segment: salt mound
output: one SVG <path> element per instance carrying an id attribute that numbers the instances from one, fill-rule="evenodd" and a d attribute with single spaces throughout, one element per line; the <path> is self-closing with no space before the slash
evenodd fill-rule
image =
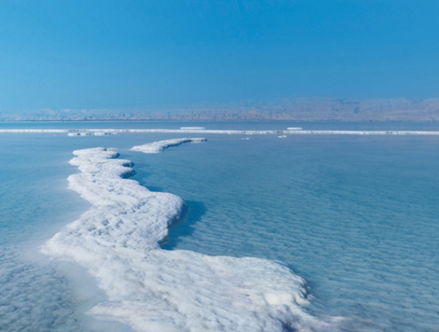
<path id="1" fill-rule="evenodd" d="M 158 141 L 142 145 L 135 146 L 131 148 L 131 150 L 146 153 L 159 153 L 165 149 L 173 146 L 177 146 L 186 143 L 200 143 L 206 141 L 208 141 L 204 138 L 178 138 L 176 139 L 171 139 Z"/>
<path id="2" fill-rule="evenodd" d="M 329 330 L 330 325 L 306 313 L 303 308 L 307 303 L 304 281 L 285 267 L 267 260 L 255 258 L 213 257 L 194 252 L 181 250 L 168 251 L 160 249 L 158 242 L 167 235 L 168 225 L 181 214 L 183 201 L 173 194 L 152 192 L 131 179 L 125 179 L 133 172 L 130 161 L 117 159 L 118 154 L 114 149 L 94 148 L 74 151 L 75 157 L 69 162 L 79 168 L 80 173 L 68 177 L 69 187 L 91 203 L 91 207 L 78 219 L 53 236 L 42 248 L 43 253 L 57 258 L 76 262 L 84 267 L 97 279 L 99 286 L 107 295 L 108 299 L 92 308 L 90 313 L 106 319 L 120 321 L 138 331 L 290 331 Z"/>

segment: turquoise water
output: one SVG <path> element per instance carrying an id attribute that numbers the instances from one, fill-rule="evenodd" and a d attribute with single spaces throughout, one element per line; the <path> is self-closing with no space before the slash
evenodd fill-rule
<path id="1" fill-rule="evenodd" d="M 73 149 L 98 146 L 120 147 L 122 156 L 135 162 L 136 180 L 154 190 L 171 192 L 183 198 L 188 206 L 185 217 L 172 227 L 170 235 L 161 245 L 166 249 L 187 249 L 211 255 L 254 256 L 280 261 L 306 280 L 312 299 L 308 310 L 318 316 L 346 316 L 341 328 L 348 331 L 436 331 L 439 324 L 439 264 L 437 259 L 439 228 L 439 177 L 437 171 L 439 164 L 439 138 L 429 137 L 294 136 L 279 140 L 276 136 L 255 136 L 243 141 L 240 136 L 208 135 L 208 143 L 179 146 L 156 155 L 148 155 L 127 151 L 132 145 L 179 136 L 138 134 L 101 137 L 68 137 L 57 135 L 8 135 L 0 135 L 0 181 L 1 210 L 0 215 L 0 331 L 52 331 L 103 330 L 109 327 L 91 322 L 84 313 L 100 295 L 82 296 L 67 272 L 55 263 L 33 254 L 38 246 L 66 223 L 75 219 L 87 206 L 75 193 L 66 190 L 66 177 L 77 170 L 67 164 Z M 111 325 L 114 331 L 122 330 L 120 326 Z M 277 123 L 281 129 L 291 124 Z M 207 124 L 208 128 L 219 128 L 213 124 Z"/>
<path id="2" fill-rule="evenodd" d="M 270 137 L 260 137 L 247 145 L 244 141 L 219 142 L 211 140 L 208 148 L 198 151 L 202 159 L 182 150 L 146 160 L 145 172 L 150 173 L 143 181 L 185 197 L 189 202 L 189 221 L 176 225 L 164 247 L 195 250 L 214 255 L 259 256 L 281 261 L 307 280 L 313 299 L 310 311 L 322 315 L 339 315 L 351 318 L 344 325 L 347 330 L 407 331 L 434 330 L 439 326 L 439 283 L 437 279 L 439 268 L 437 261 L 439 226 L 437 219 L 439 208 L 437 195 L 439 184 L 436 170 L 439 165 L 437 140 L 428 139 L 331 137 L 292 137 L 282 142 Z"/>

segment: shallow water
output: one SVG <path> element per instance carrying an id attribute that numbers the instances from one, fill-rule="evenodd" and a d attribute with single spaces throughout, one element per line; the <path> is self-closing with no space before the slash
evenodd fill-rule
<path id="1" fill-rule="evenodd" d="M 346 330 L 359 331 L 434 331 L 439 324 L 439 265 L 437 261 L 439 226 L 437 219 L 439 208 L 437 195 L 439 184 L 437 172 L 439 139 L 424 137 L 359 137 L 317 136 L 278 138 L 274 136 L 260 136 L 245 140 L 238 136 L 209 135 L 207 143 L 186 145 L 169 149 L 161 154 L 147 155 L 129 151 L 131 146 L 179 135 L 125 135 L 102 137 L 69 137 L 42 134 L 38 135 L 1 135 L 0 147 L 2 158 L 0 175 L 2 207 L 0 217 L 1 283 L 0 330 L 43 330 L 71 331 L 80 329 L 103 330 L 103 326 L 88 322 L 84 312 L 93 304 L 93 298 L 78 296 L 77 287 L 57 264 L 28 254 L 66 223 L 75 219 L 88 205 L 74 193 L 66 190 L 66 176 L 78 171 L 67 163 L 74 149 L 98 146 L 120 147 L 122 156 L 135 162 L 135 178 L 150 189 L 171 192 L 183 198 L 188 206 L 186 217 L 172 227 L 169 238 L 161 244 L 164 249 L 186 249 L 211 255 L 254 256 L 280 261 L 306 280 L 313 298 L 307 310 L 318 316 L 342 316 L 350 318 L 343 325 Z"/>
<path id="2" fill-rule="evenodd" d="M 430 139 L 310 137 L 306 138 L 291 137 L 285 140 L 268 137 L 255 138 L 251 141 L 240 141 L 232 138 L 209 140 L 208 146 L 170 152 L 157 157 L 143 157 L 145 167 L 138 167 L 138 177 L 142 182 L 185 197 L 189 207 L 188 218 L 172 228 L 170 237 L 163 247 L 193 250 L 213 255 L 256 256 L 281 261 L 307 280 L 313 299 L 310 309 L 315 314 L 344 316 L 351 319 L 343 325 L 348 330 L 387 330 L 392 331 L 435 330 L 439 324 L 439 283 L 436 277 L 439 273 L 437 261 L 439 226 L 437 219 L 439 208 L 437 195 L 439 184 L 436 170 L 439 165 L 438 140 Z"/>

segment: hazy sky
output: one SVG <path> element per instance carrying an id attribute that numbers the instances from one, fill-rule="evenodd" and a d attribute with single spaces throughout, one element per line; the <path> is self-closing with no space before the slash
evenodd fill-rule
<path id="1" fill-rule="evenodd" d="M 197 0 L 116 1 L 70 0 L 0 0 L 0 111 L 48 108 L 160 108 L 250 100 L 268 100 L 285 97 L 312 96 L 357 97 L 400 97 L 421 98 L 439 95 L 439 0 L 278 0 Z"/>

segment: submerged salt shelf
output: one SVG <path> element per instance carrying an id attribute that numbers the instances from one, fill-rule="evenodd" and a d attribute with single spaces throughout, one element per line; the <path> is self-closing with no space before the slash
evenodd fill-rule
<path id="1" fill-rule="evenodd" d="M 179 197 L 168 193 L 152 192 L 134 181 L 124 178 L 132 173 L 131 163 L 127 160 L 117 159 L 118 153 L 113 149 L 94 148 L 75 151 L 71 164 L 79 167 L 80 173 L 68 177 L 70 187 L 93 205 L 79 219 L 68 225 L 45 244 L 42 249 L 43 253 L 61 259 L 77 262 L 88 270 L 108 296 L 108 300 L 93 307 L 89 312 L 102 318 L 119 321 L 138 331 L 271 331 L 298 330 L 327 330 L 330 325 L 306 313 L 302 306 L 307 304 L 304 280 L 283 266 L 264 259 L 254 258 L 214 257 L 184 250 L 162 250 L 157 243 L 167 235 L 168 225 L 180 215 L 183 203 Z"/>
<path id="2" fill-rule="evenodd" d="M 108 135 L 112 135 L 122 133 L 158 133 L 181 134 L 186 133 L 209 134 L 247 135 L 381 135 L 412 135 L 419 136 L 431 135 L 435 136 L 439 135 L 439 131 L 400 130 L 307 130 L 291 127 L 285 130 L 239 130 L 233 129 L 229 130 L 215 129 L 200 129 L 203 127 L 183 127 L 179 129 L 139 129 L 129 128 L 117 129 L 113 128 L 103 129 L 0 129 L 0 133 L 6 134 L 9 133 L 37 133 L 66 134 L 69 136 L 82 136 L 93 135 L 97 136 Z"/>
<path id="3" fill-rule="evenodd" d="M 142 145 L 134 146 L 130 149 L 133 151 L 136 151 L 149 154 L 150 153 L 159 153 L 165 149 L 169 148 L 170 147 L 177 146 L 186 143 L 199 143 L 204 142 L 207 140 L 204 138 L 179 138 L 175 139 L 171 139 L 158 141 Z"/>

